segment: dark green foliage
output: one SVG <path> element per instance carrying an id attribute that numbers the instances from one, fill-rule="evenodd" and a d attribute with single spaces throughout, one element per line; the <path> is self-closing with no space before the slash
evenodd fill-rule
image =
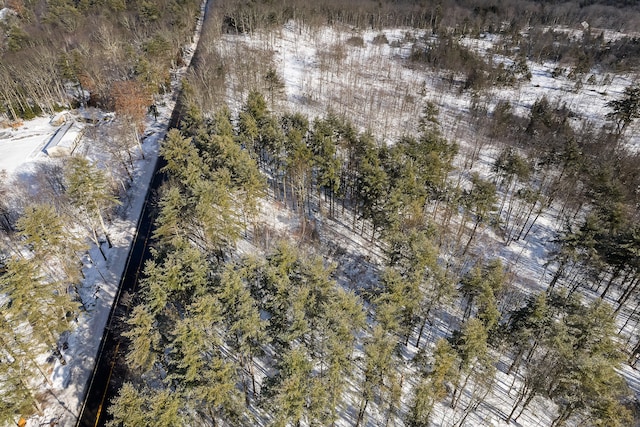
<path id="1" fill-rule="evenodd" d="M 622 135 L 626 129 L 635 119 L 640 118 L 640 87 L 628 86 L 630 87 L 625 88 L 623 96 L 621 99 L 608 102 L 607 107 L 612 109 L 612 112 L 608 113 L 606 117 L 614 122 L 616 126 L 616 132 L 618 135 Z"/>
<path id="2" fill-rule="evenodd" d="M 107 258 L 101 247 L 101 243 L 98 232 L 102 232 L 110 249 L 112 245 L 106 225 L 105 218 L 116 205 L 120 203 L 116 197 L 107 179 L 106 171 L 90 163 L 85 157 L 71 157 L 65 172 L 66 187 L 65 191 L 72 205 L 79 213 L 81 217 L 81 221 L 91 233 L 93 242 L 98 246 L 105 261 Z"/>
<path id="3" fill-rule="evenodd" d="M 284 353 L 278 366 L 278 374 L 269 381 L 266 385 L 265 397 L 270 400 L 269 405 L 273 412 L 274 418 L 274 426 L 282 427 L 299 424 L 307 412 L 309 400 L 313 384 L 311 377 L 312 364 L 303 350 L 294 348 Z"/>
<path id="4" fill-rule="evenodd" d="M 381 154 L 383 164 L 390 183 L 390 187 L 386 212 L 388 216 L 385 228 L 392 230 L 396 227 L 410 227 L 424 222 L 424 216 L 427 203 L 437 200 L 447 190 L 448 184 L 447 179 L 449 174 L 453 169 L 453 160 L 458 150 L 457 145 L 442 136 L 437 118 L 438 110 L 434 104 L 429 103 L 425 106 L 420 123 L 421 133 L 418 139 L 408 136 L 402 138 L 388 150 L 384 150 Z"/>
<path id="5" fill-rule="evenodd" d="M 0 344 L 3 350 L 0 359 L 0 388 L 4 390 L 0 399 L 0 419 L 7 422 L 15 423 L 19 416 L 32 413 L 40 410 L 37 397 L 40 383 L 44 380 L 48 381 L 45 364 L 36 356 L 57 351 L 58 342 L 62 334 L 73 329 L 72 319 L 78 314 L 78 305 L 73 295 L 69 293 L 64 283 L 46 275 L 42 264 L 32 259 L 12 258 L 5 261 L 0 276 L 0 292 L 4 296 L 0 305 Z"/>
<path id="6" fill-rule="evenodd" d="M 435 404 L 445 398 L 448 393 L 446 385 L 455 380 L 456 372 L 456 353 L 449 343 L 445 339 L 441 339 L 436 342 L 436 346 L 427 366 L 421 367 L 420 374 L 420 379 L 413 392 L 413 397 L 407 421 L 409 426 L 416 427 L 427 427 L 430 425 L 432 412 Z M 415 361 L 419 357 L 417 354 Z"/>
<path id="7" fill-rule="evenodd" d="M 125 383 L 122 387 L 109 410 L 114 418 L 107 424 L 114 427 L 118 426 L 129 427 L 144 425 L 150 420 L 153 420 L 154 424 L 160 427 L 176 427 L 183 426 L 187 418 L 181 410 L 181 406 L 182 394 L 171 390 L 159 390 L 146 387 L 142 389 L 137 389 L 130 383 Z"/>
<path id="8" fill-rule="evenodd" d="M 264 181 L 254 161 L 239 147 L 230 134 L 231 127 L 228 116 L 228 112 L 222 111 L 216 116 L 216 120 L 207 123 L 196 108 L 192 107 L 184 121 L 185 131 L 191 138 L 186 138 L 177 130 L 170 131 L 161 149 L 161 153 L 168 161 L 165 170 L 172 172 L 179 182 L 178 189 L 170 188 L 161 202 L 161 206 L 167 211 L 158 219 L 159 225 L 156 236 L 169 240 L 177 233 L 183 234 L 190 240 L 196 241 L 206 249 L 210 255 L 221 260 L 226 250 L 234 245 L 240 234 L 242 225 L 248 226 L 249 222 L 254 220 L 257 208 L 257 200 L 264 188 Z"/>
<path id="9" fill-rule="evenodd" d="M 397 393 L 397 389 L 401 380 L 395 360 L 395 351 L 397 343 L 383 328 L 375 326 L 371 336 L 365 343 L 364 351 L 365 355 L 364 360 L 364 380 L 361 386 L 361 394 L 362 396 L 356 426 L 361 424 L 364 419 L 368 405 L 375 399 L 384 402 L 383 405 L 392 410 L 399 404 L 399 397 Z"/>
<path id="10" fill-rule="evenodd" d="M 518 418 L 536 395 L 542 395 L 551 399 L 559 405 L 559 411 L 553 425 L 561 425 L 574 416 L 587 416 L 593 425 L 625 425 L 629 420 L 629 414 L 620 402 L 626 397 L 627 391 L 623 381 L 614 371 L 621 362 L 621 352 L 613 338 L 615 329 L 611 308 L 599 299 L 586 306 L 578 298 L 556 293 L 531 298 L 527 305 L 513 314 L 510 319 L 508 338 L 516 351 L 514 361 L 510 369 L 523 370 L 524 381 L 517 395 L 517 399 L 509 418 Z"/>

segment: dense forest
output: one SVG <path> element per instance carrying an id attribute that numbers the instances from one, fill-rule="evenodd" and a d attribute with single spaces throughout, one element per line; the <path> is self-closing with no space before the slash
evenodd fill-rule
<path id="1" fill-rule="evenodd" d="M 43 113 L 50 114 L 58 110 L 84 104 L 114 109 L 117 95 L 117 82 L 129 81 L 136 82 L 144 96 L 150 97 L 155 93 L 167 90 L 170 69 L 181 59 L 180 48 L 193 33 L 194 19 L 199 9 L 199 2 L 193 0 L 143 1 L 108 0 L 102 1 L 73 1 L 7 0 L 4 4 L 10 11 L 0 23 L 0 101 L 0 111 L 13 120 L 32 118 Z"/>
<path id="2" fill-rule="evenodd" d="M 136 425 L 144 419 L 162 419 L 164 425 L 232 423 L 254 425 L 256 416 L 278 425 L 333 425 L 341 416 L 357 426 L 373 419 L 429 426 L 436 402 L 445 401 L 463 414 L 454 423 L 461 425 L 493 389 L 498 362 L 506 363 L 507 373 L 523 380 L 512 384 L 516 397 L 507 420 L 517 419 L 537 395 L 557 403 L 556 427 L 571 419 L 596 425 L 629 425 L 631 418 L 624 382 L 613 370 L 625 357 L 614 337 L 616 330 L 612 308 L 600 298 L 588 303 L 577 291 L 582 287 L 601 291 L 603 298 L 616 274 L 605 269 L 600 273 L 606 279 L 565 274 L 563 244 L 555 260 L 560 265 L 547 291 L 524 298 L 509 282 L 509 273 L 499 259 L 485 259 L 473 248 L 479 225 L 509 213 L 501 227 L 506 239 L 520 239 L 531 228 L 543 197 L 516 196 L 517 181 L 532 179 L 526 160 L 507 147 L 495 163 L 496 177 L 488 181 L 472 174 L 470 190 L 456 188 L 449 179 L 457 146 L 442 138 L 433 106 L 425 111 L 422 134 L 404 138 L 390 147 L 376 145 L 374 135 L 357 132 L 348 122 L 331 115 L 310 121 L 299 114 L 274 115 L 267 110 L 264 96 L 251 92 L 234 128 L 226 109 L 205 120 L 199 109 L 191 108 L 179 131 L 172 131 L 162 150 L 171 178 L 160 195 L 155 259 L 146 265 L 144 286 L 126 332 L 131 341 L 127 362 L 136 380 L 124 384 L 110 411 L 114 417 L 111 425 Z M 357 284 L 334 274 L 345 267 L 327 264 L 341 248 L 332 248 L 313 225 L 324 215 L 347 222 L 350 230 L 383 250 L 384 265 L 376 266 L 374 276 Z M 264 228 L 248 227 L 266 186 L 271 196 L 300 216 L 298 249 L 285 241 L 266 244 Z M 434 341 L 437 317 L 448 310 L 459 315 L 451 336 Z M 263 249 L 263 255 L 234 256 L 237 241 L 244 235 Z M 596 212 L 587 218 L 604 240 L 610 225 Z M 416 378 L 410 397 L 403 395 L 409 377 Z M 632 283 L 617 282 L 622 298 Z M 584 235 L 576 231 L 562 237 L 580 241 Z M 410 399 L 407 411 L 402 410 L 401 398 Z M 496 189 L 506 190 L 501 201 Z M 575 271 L 587 272 L 585 264 Z"/>
<path id="3" fill-rule="evenodd" d="M 152 257 L 126 323 L 126 379 L 108 410 L 114 426 L 248 425 L 381 425 L 438 426 L 490 425 L 482 410 L 503 423 L 530 423 L 531 413 L 544 411 L 541 425 L 627 426 L 638 422 L 638 402 L 618 371 L 624 363 L 634 366 L 640 354 L 640 153 L 628 144 L 640 111 L 640 87 L 633 82 L 612 102 L 598 124 L 580 118 L 581 112 L 541 95 L 524 114 L 514 104 L 490 96 L 492 87 L 516 87 L 532 79 L 530 64 L 548 61 L 579 90 L 590 81 L 637 71 L 640 58 L 638 35 L 624 33 L 640 24 L 640 11 L 634 2 L 489 0 L 306 2 L 221 0 L 214 3 L 201 42 L 205 47 L 182 83 L 180 127 L 169 132 L 160 149 L 167 178 L 155 199 L 157 214 Z M 0 398 L 0 423 L 15 422 L 18 415 L 41 411 L 37 382 L 50 381 L 39 353 L 60 358 L 60 342 L 84 307 L 75 287 L 82 281 L 81 259 L 89 244 L 110 245 L 109 222 L 118 216 L 134 174 L 142 121 L 155 96 L 169 89 L 171 69 L 181 65 L 181 46 L 190 38 L 199 5 L 192 1 L 10 1 L 3 2 L 12 11 L 2 22 L 0 111 L 11 123 L 85 104 L 116 112 L 116 121 L 91 135 L 106 155 L 98 164 L 79 156 L 39 164 L 28 186 L 3 177 L 0 200 L 1 252 L 0 389 L 13 391 Z M 224 38 L 276 33 L 293 19 L 308 28 L 350 28 L 350 46 L 365 44 L 353 28 L 381 31 L 374 43 L 391 44 L 382 31 L 393 26 L 423 30 L 424 37 L 411 39 L 404 67 L 438 73 L 438 90 L 472 98 L 470 109 L 457 112 L 458 133 L 449 131 L 451 120 L 433 100 L 413 94 L 403 96 L 418 111 L 399 136 L 379 133 L 351 109 L 339 110 L 319 105 L 315 117 L 300 112 L 286 99 L 285 81 L 274 65 L 272 50 L 234 50 L 232 59 L 221 48 Z M 499 257 L 499 249 L 534 242 L 546 248 L 542 277 L 522 277 L 520 260 Z M 500 36 L 500 52 L 514 61 L 493 64 L 462 41 L 482 35 Z M 554 29 L 562 25 L 578 27 L 586 20 L 593 30 L 579 33 Z M 551 239 L 535 236 L 542 222 L 553 224 Z M 339 45 L 327 61 L 342 68 Z M 605 38 L 604 29 L 622 32 L 620 37 Z M 273 224 L 275 218 L 287 217 L 286 226 Z M 357 104 L 355 93 L 340 102 Z"/>

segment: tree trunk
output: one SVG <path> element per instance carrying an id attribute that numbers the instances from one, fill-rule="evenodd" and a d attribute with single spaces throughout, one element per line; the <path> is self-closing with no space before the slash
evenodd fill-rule
<path id="1" fill-rule="evenodd" d="M 516 422 L 526 409 L 532 401 L 536 394 L 533 389 L 529 391 L 528 395 L 520 410 L 518 414 L 512 421 Z"/>
<path id="2" fill-rule="evenodd" d="M 359 427 L 361 422 L 363 421 L 364 415 L 366 411 L 369 401 L 368 399 L 365 399 L 361 404 L 357 419 L 355 426 L 355 427 Z"/>
<path id="3" fill-rule="evenodd" d="M 419 331 L 416 342 L 416 348 L 419 348 L 419 346 L 423 332 L 423 331 L 425 327 L 428 322 L 428 313 L 430 312 L 427 312 L 424 316 L 424 318 L 420 328 Z"/>
<path id="4" fill-rule="evenodd" d="M 107 259 L 106 255 L 103 250 L 101 246 L 101 244 L 97 235 L 96 229 L 92 227 L 92 233 L 94 237 L 94 242 L 97 246 L 105 262 Z"/>
<path id="5" fill-rule="evenodd" d="M 637 275 L 631 282 L 630 284 L 618 300 L 618 306 L 614 312 L 616 314 L 617 314 L 633 293 L 634 295 L 637 288 L 640 283 L 640 275 Z"/>
<path id="6" fill-rule="evenodd" d="M 136 124 L 134 124 L 134 133 L 136 142 L 139 148 L 141 153 L 142 159 L 145 159 L 144 151 L 142 145 L 138 132 Z"/>
<path id="7" fill-rule="evenodd" d="M 464 256 L 467 252 L 471 244 L 476 233 L 478 227 L 480 223 L 480 221 L 476 221 L 473 229 L 469 239 L 463 251 L 462 256 Z"/>
<path id="8" fill-rule="evenodd" d="M 600 299 L 604 299 L 614 281 L 616 280 L 622 271 L 623 267 L 625 266 L 618 266 L 614 272 L 613 273 L 604 290 L 600 296 Z"/>

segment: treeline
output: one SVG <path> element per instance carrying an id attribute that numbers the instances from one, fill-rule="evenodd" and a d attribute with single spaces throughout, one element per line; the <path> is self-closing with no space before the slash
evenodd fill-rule
<path id="1" fill-rule="evenodd" d="M 555 289 L 524 299 L 510 283 L 511 274 L 500 261 L 472 250 L 482 228 L 495 222 L 498 209 L 512 212 L 513 187 L 501 201 L 496 186 L 515 186 L 507 174 L 494 181 L 475 176 L 452 197 L 456 184 L 450 177 L 458 147 L 441 136 L 435 106 L 426 106 L 418 136 L 406 136 L 390 147 L 378 145 L 373 135 L 356 131 L 348 121 L 331 114 L 311 121 L 299 114 L 273 115 L 261 94 L 252 91 L 235 121 L 224 108 L 207 120 L 197 108 L 190 108 L 180 131 L 172 131 L 162 149 L 170 179 L 160 195 L 154 260 L 146 264 L 143 288 L 129 321 L 127 360 L 130 377 L 109 409 L 113 425 L 133 426 L 152 418 L 160 425 L 256 425 L 256 418 L 273 425 L 331 425 L 340 417 L 354 424 L 403 422 L 415 426 L 429 425 L 440 404 L 455 409 L 451 425 L 463 425 L 494 390 L 498 368 L 512 379 L 512 407 L 505 420 L 517 420 L 537 396 L 557 404 L 551 425 L 560 426 L 569 421 L 597 425 L 627 425 L 630 421 L 625 383 L 614 371 L 624 357 L 616 340 L 611 307 L 599 300 L 585 305 L 577 294 Z M 317 220 L 336 217 L 353 232 L 360 233 L 382 249 L 383 259 L 373 276 L 356 283 L 340 278 L 342 265 L 330 265 L 312 251 L 326 253 Z M 295 249 L 287 241 L 261 246 L 264 227 L 254 223 L 256 206 L 267 188 L 271 196 L 299 215 L 299 243 Z M 234 247 L 242 235 L 266 251 L 242 256 Z M 449 328 L 441 329 L 437 322 L 450 315 Z M 514 153 L 503 156 L 502 165 L 514 162 Z"/>
<path id="2" fill-rule="evenodd" d="M 170 69 L 180 64 L 182 55 L 180 49 L 192 36 L 201 2 L 194 0 L 138 1 L 110 0 L 106 1 L 40 1 L 7 0 L 0 5 L 11 9 L 0 23 L 0 114 L 4 114 L 11 120 L 28 119 L 44 113 L 50 114 L 60 109 L 86 104 L 113 110 L 115 104 L 114 83 L 122 81 L 134 81 L 144 88 L 147 98 L 156 93 L 162 93 L 170 88 Z"/>
<path id="3" fill-rule="evenodd" d="M 578 25 L 585 21 L 598 28 L 614 28 L 620 30 L 630 30 L 636 27 L 640 14 L 637 3 L 631 2 L 591 1 L 489 0 L 447 0 L 443 1 L 421 0 L 386 0 L 382 1 L 358 0 L 346 3 L 333 0 L 326 0 L 319 3 L 310 3 L 299 0 L 288 0 L 275 3 L 268 1 L 224 0 L 216 3 L 216 8 L 224 18 L 224 28 L 228 31 L 248 32 L 267 27 L 281 25 L 293 18 L 310 26 L 341 24 L 363 28 L 376 28 L 405 26 L 428 29 L 435 33 L 444 28 L 458 29 L 464 34 L 475 34 L 483 32 L 498 32 L 504 29 L 505 22 L 513 29 L 523 30 L 530 26 Z"/>
<path id="4" fill-rule="evenodd" d="M 530 75 L 524 58 L 537 62 L 550 61 L 559 63 L 558 70 L 580 83 L 587 83 L 593 69 L 606 72 L 627 72 L 635 69 L 639 63 L 639 39 L 633 35 L 608 40 L 604 39 L 603 29 L 616 29 L 624 33 L 636 27 L 640 19 L 640 9 L 630 5 L 617 7 L 600 5 L 589 7 L 572 2 L 509 1 L 505 2 L 478 1 L 418 2 L 411 1 L 377 2 L 362 0 L 343 5 L 339 2 L 323 2 L 319 5 L 293 1 L 275 4 L 268 2 L 246 2 L 230 0 L 216 3 L 217 24 L 222 32 L 250 32 L 263 28 L 275 28 L 293 19 L 302 24 L 314 27 L 325 25 L 345 25 L 362 29 L 406 26 L 428 30 L 424 39 L 415 43 L 411 57 L 414 62 L 425 62 L 435 68 L 468 75 L 463 89 L 481 89 L 495 85 L 513 84 Z M 460 43 L 462 37 L 477 37 L 487 33 L 498 35 L 503 39 L 495 53 L 516 58 L 511 66 L 489 62 Z M 583 31 L 582 22 L 586 22 L 591 26 Z M 611 21 L 602 21 L 603 16 L 611 17 Z M 438 36 L 432 40 L 429 34 Z"/>

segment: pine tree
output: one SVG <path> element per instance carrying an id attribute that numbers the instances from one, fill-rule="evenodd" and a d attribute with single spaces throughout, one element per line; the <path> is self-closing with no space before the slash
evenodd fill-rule
<path id="1" fill-rule="evenodd" d="M 67 183 L 66 192 L 71 202 L 83 214 L 94 241 L 106 261 L 106 256 L 103 251 L 98 236 L 98 230 L 102 230 L 110 249 L 112 245 L 106 225 L 105 217 L 112 208 L 120 202 L 113 195 L 108 183 L 106 173 L 101 169 L 90 163 L 86 158 L 78 157 L 71 157 L 66 172 L 66 179 Z"/>
<path id="2" fill-rule="evenodd" d="M 250 390 L 247 379 L 247 373 L 251 383 L 251 395 L 255 398 L 257 393 L 256 386 L 256 378 L 254 364 L 254 358 L 262 353 L 262 346 L 268 343 L 268 336 L 266 332 L 267 322 L 261 319 L 260 313 L 257 302 L 252 298 L 249 291 L 243 282 L 243 271 L 232 266 L 228 266 L 223 273 L 220 282 L 219 298 L 223 309 L 223 318 L 226 325 L 228 344 L 235 350 L 241 371 L 242 382 L 247 405 L 249 402 Z"/>
<path id="3" fill-rule="evenodd" d="M 160 200 L 158 201 L 159 213 L 155 223 L 155 228 L 153 238 L 158 240 L 161 245 L 176 245 L 178 241 L 188 238 L 189 230 L 188 223 L 189 207 L 185 200 L 185 196 L 178 186 L 169 186 L 162 189 Z"/>
<path id="4" fill-rule="evenodd" d="M 492 358 L 490 355 L 487 342 L 488 336 L 486 328 L 480 320 L 472 318 L 466 321 L 461 331 L 457 331 L 451 339 L 452 345 L 458 354 L 457 379 L 455 385 L 451 402 L 451 407 L 455 409 L 459 403 L 470 380 L 473 381 L 474 388 L 472 393 L 469 397 L 468 408 L 481 401 L 484 396 L 480 396 L 476 395 L 477 385 L 482 385 L 485 393 L 491 389 L 485 384 L 492 382 L 495 371 Z"/>
<path id="5" fill-rule="evenodd" d="M 168 306 L 172 306 L 189 303 L 193 295 L 198 295 L 205 287 L 208 281 L 208 266 L 201 252 L 184 241 L 177 241 L 176 246 L 162 248 L 162 252 L 155 252 L 156 259 L 147 261 L 144 272 L 146 277 L 142 281 L 142 289 L 149 312 L 156 316 Z"/>
<path id="6" fill-rule="evenodd" d="M 195 201 L 194 214 L 198 227 L 195 231 L 199 242 L 203 247 L 208 255 L 214 255 L 218 261 L 222 261 L 226 252 L 234 246 L 240 235 L 242 222 L 238 215 L 233 194 L 229 191 L 231 186 L 230 175 L 226 169 L 222 169 L 212 174 L 211 180 L 199 180 L 193 188 Z"/>
<path id="7" fill-rule="evenodd" d="M 7 424 L 15 424 L 18 417 L 35 411 L 40 412 L 36 398 L 37 388 L 31 385 L 39 375 L 38 371 L 42 372 L 29 352 L 33 351 L 33 344 L 27 337 L 19 336 L 11 325 L 4 317 L 0 317 L 0 345 L 3 349 L 0 358 L 0 388 L 7 391 L 0 396 L 0 422 Z"/>
<path id="8" fill-rule="evenodd" d="M 189 306 L 185 317 L 178 321 L 172 333 L 170 372 L 167 378 L 173 387 L 184 390 L 184 400 L 204 420 L 210 420 L 214 426 L 221 419 L 236 419 L 241 412 L 239 393 L 236 387 L 236 375 L 232 364 L 224 359 L 222 351 L 222 341 L 219 336 L 219 330 L 223 317 L 223 311 L 220 303 L 213 295 L 207 294 Z"/>
<path id="9" fill-rule="evenodd" d="M 629 86 L 625 88 L 623 99 L 610 101 L 606 105 L 613 110 L 605 116 L 608 119 L 613 120 L 616 126 L 616 135 L 621 136 L 634 119 L 640 118 L 640 87 L 636 86 Z"/>
<path id="10" fill-rule="evenodd" d="M 357 197 L 356 211 L 360 211 L 361 218 L 365 221 L 371 221 L 373 235 L 388 223 L 388 210 L 387 202 L 389 183 L 387 174 L 382 165 L 378 156 L 378 151 L 373 144 L 373 138 L 363 134 L 358 141 L 357 154 L 357 176 L 355 185 Z"/>
<path id="11" fill-rule="evenodd" d="M 132 369 L 144 372 L 149 371 L 153 366 L 158 356 L 161 336 L 157 328 L 157 322 L 155 318 L 145 305 L 142 304 L 135 307 L 127 322 L 131 329 L 122 335 L 131 339 L 126 357 L 127 365 Z"/>
<path id="12" fill-rule="evenodd" d="M 361 303 L 354 295 L 338 288 L 333 294 L 324 308 L 323 321 L 318 323 L 316 342 L 316 352 L 315 359 L 320 371 L 319 376 L 320 386 L 326 391 L 327 397 L 319 419 L 324 420 L 325 424 L 333 423 L 338 419 L 339 408 L 344 402 L 344 391 L 350 380 L 354 377 L 355 364 L 352 356 L 358 336 L 365 324 L 365 318 Z"/>
<path id="13" fill-rule="evenodd" d="M 415 324 L 420 324 L 416 341 L 416 347 L 420 345 L 423 331 L 430 319 L 432 311 L 448 301 L 454 295 L 455 290 L 451 281 L 438 263 L 438 252 L 431 242 L 429 230 L 419 229 L 411 229 L 403 232 L 392 232 L 388 238 L 389 244 L 387 249 L 388 265 L 393 267 L 399 271 L 404 280 L 408 282 L 407 297 L 416 301 L 412 303 L 416 305 L 406 336 L 404 343 L 408 344 L 408 340 Z"/>
<path id="14" fill-rule="evenodd" d="M 129 427 L 147 425 L 151 419 L 154 425 L 160 427 L 179 427 L 185 425 L 187 418 L 184 414 L 184 398 L 180 390 L 157 389 L 149 388 L 136 389 L 131 383 L 126 382 L 120 390 L 118 395 L 112 402 L 108 409 L 113 418 L 106 424 L 111 427 Z"/>
<path id="15" fill-rule="evenodd" d="M 265 188 L 265 181 L 255 161 L 233 138 L 233 129 L 229 109 L 223 109 L 216 113 L 214 119 L 206 128 L 207 135 L 196 139 L 196 143 L 199 147 L 200 153 L 211 172 L 225 169 L 229 171 L 231 187 L 240 200 L 239 205 L 245 218 L 245 223 L 248 219 L 253 220 L 258 213 L 257 199 L 263 196 Z"/>
<path id="16" fill-rule="evenodd" d="M 479 225 L 486 222 L 494 210 L 497 201 L 496 196 L 496 188 L 492 183 L 484 180 L 476 173 L 472 177 L 472 189 L 469 191 L 465 191 L 462 197 L 464 207 L 466 212 L 465 217 L 461 223 L 461 227 L 458 235 L 460 236 L 470 213 L 474 215 L 474 225 L 468 240 L 462 252 L 462 257 L 466 254 L 477 232 Z"/>
<path id="17" fill-rule="evenodd" d="M 302 215 L 304 214 L 304 206 L 307 199 L 307 193 L 312 175 L 311 171 L 312 159 L 313 155 L 305 140 L 308 133 L 309 124 L 307 118 L 299 114 L 295 114 L 291 116 L 284 115 L 281 120 L 285 136 L 284 146 L 286 153 L 285 160 L 285 170 L 290 182 L 290 186 L 295 204 L 294 209 Z"/>
<path id="18" fill-rule="evenodd" d="M 376 300 L 376 317 L 381 326 L 387 331 L 391 333 L 397 334 L 404 338 L 406 344 L 412 331 L 418 320 L 416 314 L 419 305 L 421 301 L 421 292 L 419 286 L 420 282 L 403 278 L 399 272 L 391 268 L 387 268 L 384 272 L 381 278 L 381 284 L 383 288 L 383 292 Z"/>
<path id="19" fill-rule="evenodd" d="M 146 403 L 144 394 L 139 391 L 129 382 L 125 382 L 118 392 L 118 396 L 114 398 L 107 410 L 114 417 L 106 425 L 110 427 L 131 427 L 143 425 L 149 420 L 148 415 L 145 410 Z"/>
<path id="20" fill-rule="evenodd" d="M 329 215 L 334 216 L 335 198 L 340 188 L 340 179 L 341 161 L 338 155 L 334 129 L 331 120 L 315 119 L 309 143 L 314 156 L 313 161 L 317 171 L 317 180 L 316 185 L 320 196 L 320 190 L 324 190 L 324 198 L 329 200 Z"/>
<path id="21" fill-rule="evenodd" d="M 365 354 L 364 365 L 364 379 L 361 385 L 361 399 L 356 426 L 361 425 L 365 420 L 365 416 L 370 402 L 374 400 L 384 402 L 388 409 L 393 409 L 399 402 L 398 396 L 392 393 L 400 380 L 396 367 L 396 363 L 394 355 L 396 347 L 396 343 L 393 337 L 386 332 L 382 327 L 376 326 L 373 330 L 371 337 L 366 341 L 364 349 Z"/>
<path id="22" fill-rule="evenodd" d="M 447 384 L 451 381 L 455 379 L 456 371 L 455 367 L 457 356 L 455 351 L 446 340 L 441 339 L 437 341 L 432 357 L 432 362 L 428 369 L 422 370 L 420 379 L 413 392 L 413 398 L 410 407 L 410 411 L 408 415 L 408 424 L 413 427 L 427 427 L 430 425 L 431 417 L 435 404 L 443 399 L 447 396 Z"/>
<path id="23" fill-rule="evenodd" d="M 268 405 L 273 412 L 274 421 L 273 426 L 284 427 L 288 425 L 298 425 L 303 419 L 307 411 L 307 404 L 311 391 L 311 378 L 312 366 L 307 355 L 302 349 L 293 348 L 284 353 L 278 365 L 278 373 L 266 386 L 265 395 L 269 398 Z"/>
<path id="24" fill-rule="evenodd" d="M 515 402 L 507 420 L 517 420 L 537 395 L 549 398 L 558 404 L 559 409 L 553 425 L 559 427 L 571 419 L 589 420 L 588 425 L 625 425 L 628 421 L 629 413 L 620 404 L 626 393 L 623 380 L 614 371 L 622 359 L 617 345 L 613 339 L 614 323 L 610 307 L 598 299 L 586 307 L 576 296 L 568 296 L 553 292 L 533 299 L 523 308 L 512 315 L 511 330 L 525 342 L 516 354 L 511 370 L 519 366 L 522 377 L 522 384 L 517 392 Z"/>
<path id="25" fill-rule="evenodd" d="M 551 386 L 549 395 L 559 406 L 558 415 L 553 423 L 553 427 L 561 426 L 573 416 L 579 414 L 589 416 L 593 425 L 625 425 L 629 422 L 630 414 L 621 404 L 621 400 L 627 391 L 624 380 L 614 371 L 621 361 L 621 353 L 612 337 L 615 332 L 615 324 L 611 308 L 601 300 L 597 300 L 586 307 L 579 301 L 568 300 L 568 313 L 563 319 L 563 327 L 559 332 L 568 331 L 567 335 L 556 338 L 555 342 L 563 343 L 555 348 L 562 355 L 558 359 L 560 368 Z"/>
<path id="26" fill-rule="evenodd" d="M 58 339 L 61 333 L 72 328 L 71 321 L 78 309 L 78 305 L 62 284 L 45 280 L 34 261 L 25 259 L 10 259 L 5 266 L 5 272 L 0 278 L 0 288 L 7 297 L 3 305 L 3 313 L 16 334 L 27 333 L 35 348 L 55 349 L 57 345 Z M 22 322 L 26 322 L 30 329 L 24 330 L 21 326 Z"/>
<path id="27" fill-rule="evenodd" d="M 79 282 L 81 274 L 79 253 L 85 249 L 85 245 L 64 226 L 63 218 L 49 205 L 34 205 L 26 208 L 16 225 L 25 243 L 34 251 L 34 260 L 40 264 L 43 271 L 50 275 L 55 279 L 63 280 L 70 283 Z M 56 269 L 57 265 L 62 271 L 62 278 Z"/>
<path id="28" fill-rule="evenodd" d="M 192 138 L 185 138 L 180 131 L 176 129 L 170 129 L 160 148 L 160 153 L 167 162 L 166 166 L 164 166 L 163 171 L 169 172 L 180 182 L 188 188 L 192 186 L 196 182 L 207 172 L 203 161 L 200 157 L 196 148 L 192 143 Z"/>
<path id="29" fill-rule="evenodd" d="M 461 281 L 460 293 L 467 299 L 463 318 L 468 319 L 473 312 L 475 307 L 478 319 L 482 321 L 487 330 L 491 330 L 497 325 L 500 313 L 497 308 L 497 298 L 503 287 L 506 277 L 501 261 L 498 259 L 490 261 L 483 265 L 477 265 L 464 276 Z"/>

